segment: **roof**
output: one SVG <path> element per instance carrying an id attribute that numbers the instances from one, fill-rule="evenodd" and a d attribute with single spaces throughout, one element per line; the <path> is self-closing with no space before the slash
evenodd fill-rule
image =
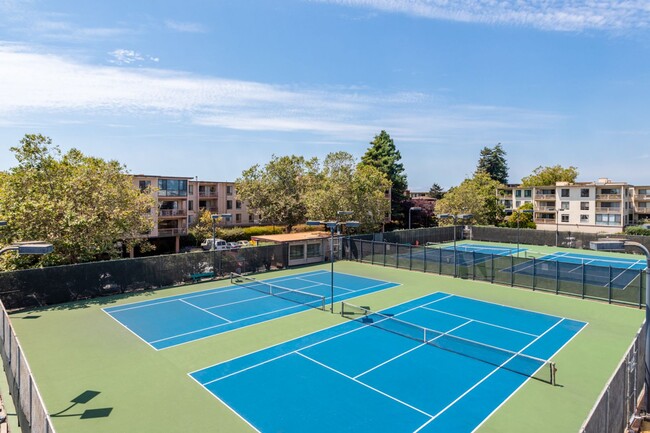
<path id="1" fill-rule="evenodd" d="M 309 231 L 311 232 L 290 233 L 288 234 L 272 235 L 252 236 L 252 240 L 259 242 L 267 242 L 284 243 L 304 241 L 328 238 L 331 236 L 330 232 L 318 231 Z"/>

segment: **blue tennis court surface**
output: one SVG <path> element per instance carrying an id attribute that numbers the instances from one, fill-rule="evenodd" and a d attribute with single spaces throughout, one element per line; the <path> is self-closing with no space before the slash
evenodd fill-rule
<path id="1" fill-rule="evenodd" d="M 569 252 L 556 252 L 531 261 L 516 265 L 512 268 L 505 269 L 505 271 L 554 279 L 558 278 L 565 281 L 582 283 L 604 287 L 610 287 L 614 289 L 625 289 L 646 267 L 646 259 L 640 260 L 612 257 L 608 257 Z"/>
<path id="2" fill-rule="evenodd" d="M 294 433 L 359 432 L 423 432 L 472 432 L 534 374 L 543 377 L 545 361 L 551 358 L 587 324 L 581 322 L 442 293 L 436 293 L 386 310 L 380 315 L 365 315 L 328 329 L 194 372 L 189 375 L 257 431 Z M 428 332 L 427 343 L 405 335 L 418 330 Z M 398 323 L 395 328 L 378 326 L 385 320 Z M 560 379 L 563 365 L 557 365 Z M 401 325 L 410 331 L 397 330 Z"/>
<path id="3" fill-rule="evenodd" d="M 113 307 L 106 308 L 103 310 L 148 344 L 157 349 L 163 349 L 232 330 L 306 310 L 316 306 L 303 304 L 238 285 L 231 286 Z M 328 303 L 331 291 L 331 272 L 323 270 L 265 280 L 260 280 L 282 290 L 296 290 L 326 298 Z M 353 297 L 397 286 L 398 284 L 340 273 L 334 273 L 334 300 L 339 301 Z"/>
<path id="4" fill-rule="evenodd" d="M 456 256 L 457 264 L 463 266 L 470 266 L 474 264 L 480 264 L 492 259 L 495 256 L 508 256 L 517 254 L 517 251 L 523 252 L 527 249 L 520 249 L 509 247 L 490 246 L 468 243 L 462 243 L 455 246 L 451 245 L 446 245 L 441 247 L 438 245 L 415 249 L 409 253 L 409 258 L 429 261 L 430 262 L 440 262 L 454 264 L 454 256 Z"/>

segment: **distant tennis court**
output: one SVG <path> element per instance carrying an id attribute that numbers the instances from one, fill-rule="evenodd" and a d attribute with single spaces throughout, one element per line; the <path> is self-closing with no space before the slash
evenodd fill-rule
<path id="1" fill-rule="evenodd" d="M 550 361 L 586 324 L 582 322 L 499 305 L 444 293 L 434 293 L 376 314 L 365 307 L 341 306 L 346 316 L 355 320 L 194 372 L 190 376 L 259 432 L 311 433 L 389 431 L 393 433 L 412 432 L 472 432 L 531 377 L 548 382 L 551 392 L 563 389 L 552 385 Z"/>
<path id="2" fill-rule="evenodd" d="M 454 256 L 456 256 L 457 264 L 463 266 L 470 266 L 474 264 L 480 264 L 492 259 L 493 256 L 505 256 L 516 255 L 518 250 L 521 253 L 527 249 L 518 249 L 514 247 L 504 246 L 505 247 L 467 243 L 459 243 L 455 246 L 448 243 L 442 244 L 434 243 L 436 244 L 429 244 L 424 248 L 420 248 L 410 251 L 408 255 L 403 255 L 400 257 L 418 260 L 422 260 L 430 262 L 439 263 L 439 262 L 453 264 L 454 262 Z"/>
<path id="3" fill-rule="evenodd" d="M 181 295 L 107 308 L 103 310 L 132 332 L 142 340 L 156 349 L 163 349 L 232 330 L 266 321 L 312 308 L 323 308 L 330 302 L 331 282 L 331 273 L 324 270 L 265 280 L 256 280 L 239 276 L 233 280 L 234 285 Z M 365 294 L 393 287 L 398 284 L 346 274 L 334 273 L 334 300 L 338 301 Z"/>
<path id="4" fill-rule="evenodd" d="M 607 257 L 569 252 L 556 252 L 539 258 L 533 261 L 516 265 L 512 268 L 505 269 L 506 272 L 512 272 L 549 278 L 557 278 L 567 281 L 580 282 L 584 279 L 585 284 L 607 287 L 611 286 L 615 289 L 623 289 L 639 276 L 639 272 L 646 269 L 646 260 L 640 260 L 612 257 Z"/>

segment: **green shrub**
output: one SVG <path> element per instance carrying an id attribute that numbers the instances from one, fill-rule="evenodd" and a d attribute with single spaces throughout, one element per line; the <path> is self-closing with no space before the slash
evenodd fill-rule
<path id="1" fill-rule="evenodd" d="M 630 226 L 625 228 L 625 234 L 633 235 L 637 235 L 650 236 L 650 229 L 648 229 L 642 226 Z"/>

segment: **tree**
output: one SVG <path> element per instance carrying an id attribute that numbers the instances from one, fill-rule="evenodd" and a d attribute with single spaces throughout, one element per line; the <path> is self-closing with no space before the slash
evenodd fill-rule
<path id="1" fill-rule="evenodd" d="M 525 203 L 517 209 L 513 210 L 512 214 L 507 218 L 505 225 L 512 228 L 530 228 L 535 229 L 536 225 L 533 220 L 533 214 L 529 212 L 522 212 L 525 210 L 533 210 L 533 203 Z"/>
<path id="2" fill-rule="evenodd" d="M 304 198 L 317 161 L 316 159 L 306 160 L 302 157 L 294 156 L 288 156 L 278 157 L 273 155 L 271 160 L 263 169 L 257 164 L 244 171 L 241 177 L 237 179 L 235 185 L 239 197 L 248 203 L 249 208 L 260 215 L 262 221 L 286 225 L 286 229 L 289 233 L 293 226 L 305 222 L 307 209 Z"/>
<path id="3" fill-rule="evenodd" d="M 438 201 L 436 205 L 436 209 L 437 213 L 447 213 L 456 215 L 461 214 L 473 214 L 472 220 L 477 224 L 495 224 L 503 218 L 504 212 L 503 208 L 498 202 L 495 192 L 500 183 L 494 180 L 486 172 L 478 172 L 471 178 L 465 179 L 459 186 L 452 188 L 445 194 L 444 198 Z"/>
<path id="4" fill-rule="evenodd" d="M 578 175 L 578 169 L 572 166 L 565 168 L 559 165 L 556 165 L 551 167 L 545 167 L 539 166 L 534 170 L 532 174 L 522 179 L 521 187 L 546 186 L 554 186 L 558 182 L 563 182 L 574 183 Z"/>
<path id="5" fill-rule="evenodd" d="M 213 222 L 212 213 L 206 209 L 201 213 L 199 217 L 189 229 L 189 234 L 194 237 L 197 244 L 200 244 L 203 240 L 212 238 L 213 234 Z M 216 222 L 215 230 L 217 238 L 223 238 L 222 230 L 220 224 L 223 218 L 219 217 Z"/>
<path id="6" fill-rule="evenodd" d="M 323 166 L 312 173 L 309 190 L 306 195 L 307 213 L 309 219 L 318 220 L 329 220 L 337 218 L 337 211 L 352 211 L 353 213 L 349 218 L 361 222 L 361 231 L 370 231 L 378 229 L 381 225 L 389 208 L 390 204 L 386 198 L 385 191 L 390 188 L 390 183 L 385 174 L 375 167 L 363 164 L 357 164 L 352 155 L 345 152 L 329 153 L 324 161 Z"/>
<path id="7" fill-rule="evenodd" d="M 439 199 L 443 198 L 444 194 L 444 191 L 440 185 L 436 183 L 434 183 L 431 187 L 429 191 L 429 196 L 432 198 Z"/>
<path id="8" fill-rule="evenodd" d="M 476 172 L 485 172 L 494 180 L 502 184 L 506 184 L 508 179 L 508 167 L 505 158 L 506 153 L 503 149 L 500 143 L 493 148 L 485 147 L 480 151 L 480 158 L 477 165 Z"/>
<path id="9" fill-rule="evenodd" d="M 2 242 L 33 240 L 43 240 L 53 244 L 54 252 L 44 256 L 34 257 L 12 257 L 4 262 L 4 269 L 15 269 L 34 266 L 68 264 L 91 261 L 103 258 L 113 258 L 121 255 L 120 241 L 130 247 L 137 245 L 147 245 L 141 234 L 151 231 L 153 221 L 147 216 L 156 203 L 149 191 L 141 192 L 135 185 L 123 166 L 116 161 L 109 161 L 84 155 L 78 150 L 72 149 L 62 156 L 58 146 L 52 146 L 52 139 L 38 134 L 24 136 L 19 146 L 11 148 L 19 164 L 0 176 L 0 219 L 7 219 L 8 225 L 1 230 Z"/>
<path id="10" fill-rule="evenodd" d="M 391 183 L 391 218 L 394 220 L 404 221 L 404 216 L 401 203 L 406 197 L 405 193 L 407 186 L 407 179 L 404 170 L 403 164 L 399 163 L 401 159 L 401 154 L 396 148 L 392 139 L 386 131 L 382 130 L 379 134 L 375 136 L 373 142 L 370 142 L 371 146 L 366 152 L 362 158 L 362 164 L 373 166 L 378 169 L 387 176 Z"/>

